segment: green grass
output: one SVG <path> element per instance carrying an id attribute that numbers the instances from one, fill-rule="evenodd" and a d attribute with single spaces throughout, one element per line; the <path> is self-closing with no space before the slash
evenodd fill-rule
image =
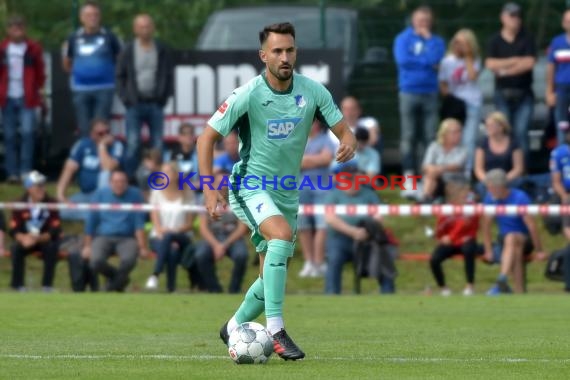
<path id="1" fill-rule="evenodd" d="M 55 379 L 70 378 L 93 379 L 250 379 L 254 378 L 287 379 L 368 379 L 493 378 L 504 379 L 569 378 L 570 333 L 567 317 L 570 313 L 570 304 L 564 296 L 513 296 L 490 298 L 482 296 L 465 297 L 375 296 L 342 296 L 338 297 L 297 295 L 286 298 L 285 313 L 288 330 L 308 355 L 303 362 L 285 362 L 273 356 L 265 366 L 234 365 L 217 335 L 220 326 L 240 302 L 241 296 L 217 295 L 199 295 L 95 294 L 85 295 L 63 294 L 0 294 L 0 337 L 0 379 Z"/>

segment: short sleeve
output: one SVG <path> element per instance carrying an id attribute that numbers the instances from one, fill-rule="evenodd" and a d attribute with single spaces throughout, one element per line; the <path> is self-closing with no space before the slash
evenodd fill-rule
<path id="1" fill-rule="evenodd" d="M 342 120 L 343 116 L 337 105 L 335 103 L 330 93 L 324 85 L 315 82 L 317 90 L 316 96 L 317 104 L 316 111 L 316 115 L 317 119 L 322 122 L 330 128 L 334 127 L 338 123 Z"/>
<path id="2" fill-rule="evenodd" d="M 531 200 L 530 198 L 524 191 L 520 190 L 517 197 L 516 204 L 519 205 L 527 205 L 531 204 Z"/>
<path id="3" fill-rule="evenodd" d="M 449 80 L 448 70 L 449 66 L 449 60 L 447 57 L 442 60 L 439 70 L 438 75 L 438 80 L 441 82 L 448 82 Z"/>
<path id="4" fill-rule="evenodd" d="M 229 134 L 242 117 L 247 114 L 249 99 L 249 91 L 245 86 L 237 89 L 220 105 L 218 109 L 208 121 L 208 125 L 225 137 Z"/>
<path id="5" fill-rule="evenodd" d="M 422 165 L 422 166 L 431 165 L 432 165 L 436 164 L 435 159 L 436 161 L 436 151 L 435 153 L 436 145 L 438 143 L 432 142 L 428 148 L 427 153 L 426 151 Z"/>
<path id="6" fill-rule="evenodd" d="M 70 157 L 69 158 L 79 164 L 82 162 L 83 156 L 82 141 L 80 140 L 75 143 L 72 148 L 70 153 Z"/>

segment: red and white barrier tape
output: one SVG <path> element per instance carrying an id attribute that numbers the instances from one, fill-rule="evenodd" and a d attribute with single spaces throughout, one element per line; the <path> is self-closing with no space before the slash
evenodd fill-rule
<path id="1" fill-rule="evenodd" d="M 299 205 L 299 215 L 319 215 L 328 214 L 361 216 L 366 215 L 404 216 L 466 215 L 547 215 L 551 216 L 560 215 L 570 215 L 570 205 L 541 205 L 537 204 L 527 205 L 486 205 L 480 204 L 468 205 L 374 205 L 356 204 L 358 205 Z M 103 211 L 123 211 L 148 212 L 155 209 L 166 210 L 171 208 L 188 212 L 205 213 L 205 207 L 196 205 L 169 206 L 160 206 L 149 204 L 117 204 L 99 203 L 95 204 L 85 203 L 38 203 L 14 202 L 0 202 L 0 209 L 17 210 L 36 208 L 42 208 L 54 210 Z"/>

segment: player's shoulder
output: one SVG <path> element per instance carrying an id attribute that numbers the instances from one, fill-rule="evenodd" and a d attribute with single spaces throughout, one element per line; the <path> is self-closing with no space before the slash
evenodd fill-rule
<path id="1" fill-rule="evenodd" d="M 263 79 L 262 81 L 261 75 L 257 75 L 249 80 L 245 83 L 238 87 L 234 89 L 231 95 L 240 97 L 244 96 L 248 96 L 263 84 Z"/>
<path id="2" fill-rule="evenodd" d="M 328 91 L 324 85 L 322 83 L 315 80 L 305 75 L 298 73 L 294 73 L 293 81 L 294 80 L 296 85 L 302 86 L 309 89 L 313 89 L 318 91 L 322 91 L 323 90 Z"/>

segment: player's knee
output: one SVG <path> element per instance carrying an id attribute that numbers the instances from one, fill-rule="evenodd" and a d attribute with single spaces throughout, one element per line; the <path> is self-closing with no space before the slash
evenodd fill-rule
<path id="1" fill-rule="evenodd" d="M 265 237 L 267 241 L 273 240 L 292 241 L 293 237 L 293 235 L 291 229 L 288 224 L 284 224 L 286 225 L 282 225 L 277 228 L 270 229 L 266 232 L 266 236 Z"/>

